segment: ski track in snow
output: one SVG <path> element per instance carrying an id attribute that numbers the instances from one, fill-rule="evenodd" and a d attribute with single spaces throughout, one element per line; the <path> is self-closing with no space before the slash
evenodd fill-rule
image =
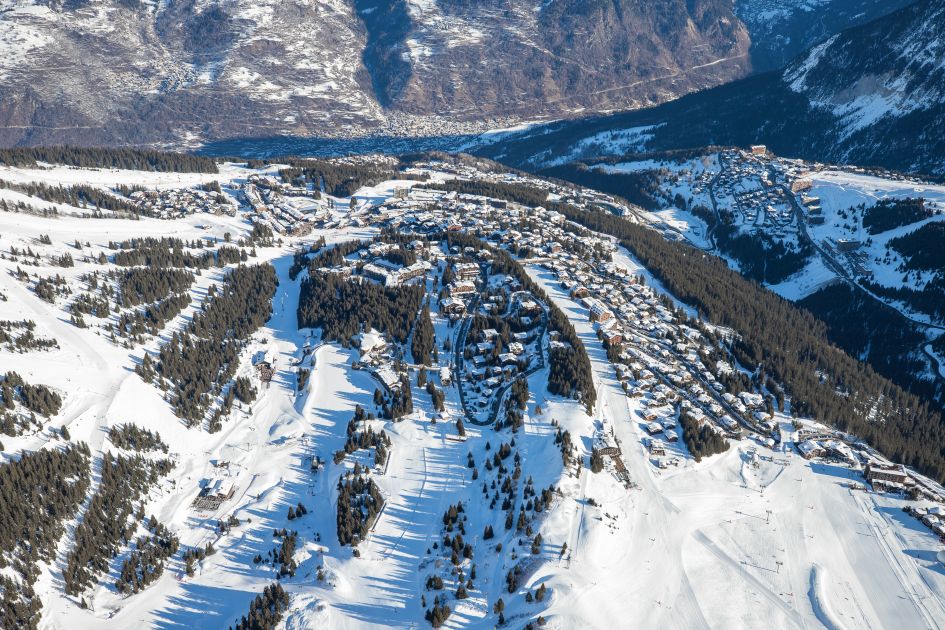
<path id="1" fill-rule="evenodd" d="M 293 597 L 285 627 L 426 628 L 420 603 L 423 584 L 435 561 L 426 551 L 441 535 L 443 512 L 459 499 L 470 508 L 469 537 L 475 541 L 479 576 L 471 598 L 457 605 L 446 627 L 492 628 L 491 604 L 501 595 L 507 603 L 506 616 L 518 626 L 542 613 L 553 627 L 660 627 L 776 627 L 940 627 L 945 624 L 945 572 L 929 557 L 939 545 L 928 531 L 907 521 L 896 498 L 851 493 L 843 484 L 853 477 L 845 468 L 807 462 L 789 451 L 770 453 L 774 460 L 756 471 L 744 465 L 746 441 L 699 463 L 687 458 L 677 470 L 659 471 L 650 462 L 642 442 L 640 403 L 624 395 L 584 309 L 575 303 L 545 270 L 530 265 L 527 270 L 572 321 L 591 358 L 599 404 L 592 418 L 575 403 L 557 400 L 541 387 L 546 370 L 530 376 L 530 411 L 539 400 L 545 412 L 529 416 L 515 440 L 537 488 L 557 484 L 563 492 L 539 523 L 545 546 L 522 586 L 548 585 L 550 597 L 540 606 L 504 592 L 504 559 L 480 538 L 484 523 L 494 523 L 507 552 L 517 541 L 481 502 L 480 482 L 472 482 L 465 455 L 471 451 L 477 463 L 510 435 L 495 435 L 491 427 L 468 427 L 465 443 L 445 439 L 456 432 L 452 423 L 431 423 L 432 405 L 424 391 L 415 394 L 416 413 L 399 423 L 378 423 L 394 440 L 385 474 L 374 473 L 387 503 L 356 558 L 335 539 L 336 483 L 341 467 L 331 465 L 313 476 L 308 464 L 315 453 L 327 461 L 344 443 L 346 425 L 357 403 L 370 409 L 375 383 L 367 373 L 349 367 L 356 351 L 324 343 L 295 327 L 299 280 L 288 279 L 293 245 L 259 250 L 259 260 L 273 260 L 280 278 L 271 318 L 241 357 L 238 374 L 251 375 L 251 354 L 268 349 L 276 358 L 277 375 L 247 412 L 239 412 L 215 434 L 184 428 L 154 387 L 144 384 L 131 370 L 142 349 L 125 350 L 89 330 L 73 328 L 63 310 L 41 301 L 9 273 L 0 274 L 0 288 L 10 299 L 0 305 L 2 318 L 17 312 L 60 341 L 60 350 L 22 355 L 0 352 L 0 360 L 28 378 L 65 391 L 63 411 L 50 425 L 67 425 L 74 439 L 89 442 L 97 463 L 109 445 L 107 427 L 130 421 L 161 432 L 177 468 L 148 495 L 145 508 L 178 533 L 184 546 L 212 544 L 219 550 L 187 578 L 179 561 L 170 561 L 162 577 L 140 594 L 122 599 L 110 585 L 122 554 L 90 596 L 92 610 L 83 611 L 61 593 L 61 568 L 71 540 L 71 525 L 61 542 L 56 560 L 43 570 L 36 587 L 44 603 L 43 628 L 227 627 L 247 612 L 250 600 L 275 578 L 271 567 L 250 560 L 278 546 L 271 530 L 286 527 L 299 530 L 298 574 L 282 582 Z M 50 232 L 54 244 L 70 243 L 78 233 L 98 251 L 110 240 L 150 234 L 190 238 L 244 233 L 249 226 L 241 219 L 199 217 L 173 221 L 52 220 L 0 214 L 0 248 Z M 635 489 L 627 490 L 609 474 L 568 476 L 553 440 L 552 417 L 571 432 L 584 458 L 596 422 L 612 426 Z M 229 460 L 237 495 L 212 514 L 194 512 L 189 505 L 200 481 L 213 476 L 215 460 Z M 54 447 L 55 441 L 45 432 L 3 440 L 7 451 Z M 307 389 L 297 393 L 294 362 L 306 356 L 312 368 Z M 304 243 L 325 235 L 329 243 L 372 234 L 363 230 L 314 232 Z M 244 522 L 223 537 L 215 530 L 216 521 L 233 514 Z M 301 501 L 310 514 L 290 522 L 286 510 Z M 179 185 L 175 178 L 143 173 L 153 185 Z M 618 261 L 636 273 L 646 272 L 623 250 Z M 458 394 L 449 388 L 446 409 L 456 417 Z M 205 273 L 198 280 L 201 291 L 220 276 Z M 438 317 L 434 323 L 440 340 L 451 331 Z M 558 549 L 567 541 L 569 558 L 559 558 Z M 315 580 L 319 565 L 326 571 L 326 582 Z M 81 172 L 70 168 L 61 177 L 77 178 Z M 55 170 L 41 172 L 44 179 L 56 179 Z M 0 260 L 5 273 L 16 266 Z"/>

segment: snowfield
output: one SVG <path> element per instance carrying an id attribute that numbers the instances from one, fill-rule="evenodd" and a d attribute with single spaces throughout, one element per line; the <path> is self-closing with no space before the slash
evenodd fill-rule
<path id="1" fill-rule="evenodd" d="M 462 415 L 457 386 L 446 387 L 446 421 L 435 411 L 429 394 L 414 385 L 414 412 L 400 421 L 371 420 L 392 439 L 387 466 L 375 468 L 368 451 L 357 451 L 336 466 L 331 455 L 345 444 L 346 426 L 357 404 L 371 411 L 377 383 L 368 371 L 351 368 L 359 351 L 321 340 L 321 331 L 297 328 L 300 277 L 289 277 L 295 249 L 324 237 L 330 243 L 373 236 L 374 228 L 320 229 L 259 250 L 250 263 L 272 262 L 279 278 L 270 318 L 242 352 L 237 374 L 253 379 L 260 397 L 236 410 L 218 433 L 186 428 L 157 389 L 134 373 L 134 366 L 185 325 L 226 269 L 204 271 L 190 290 L 195 301 L 148 343 L 126 349 L 93 329 L 73 326 L 62 306 L 46 303 L 16 277 L 17 264 L 9 260 L 10 248 L 36 247 L 40 235 L 50 235 L 49 251 L 67 251 L 78 238 L 96 255 L 111 241 L 141 236 L 176 236 L 186 240 L 245 236 L 252 227 L 241 212 L 236 217 L 203 214 L 168 220 L 83 219 L 66 213 L 54 219 L 0 212 L 0 319 L 33 319 L 40 335 L 58 338 L 60 349 L 22 353 L 0 350 L 0 371 L 17 370 L 27 381 L 47 384 L 63 395 L 63 408 L 45 429 L 15 438 L 3 436 L 3 462 L 17 458 L 20 451 L 60 447 L 59 428 L 91 447 L 95 469 L 105 451 L 117 451 L 107 437 L 108 428 L 128 422 L 159 432 L 177 466 L 146 495 L 145 508 L 178 535 L 183 549 L 213 544 L 216 551 L 187 576 L 179 553 L 170 559 L 161 578 L 136 595 L 122 596 L 113 585 L 127 548 L 112 560 L 109 573 L 86 595 L 88 610 L 63 592 L 63 570 L 77 521 L 68 526 L 54 561 L 43 566 L 35 588 L 43 603 L 43 628 L 225 628 L 235 624 L 277 573 L 269 564 L 252 560 L 279 546 L 273 530 L 298 530 L 295 576 L 280 579 L 291 600 L 279 628 L 424 628 L 434 593 L 423 588 L 428 576 L 449 562 L 428 550 L 443 537 L 443 514 L 452 503 L 463 501 L 477 575 L 470 597 L 454 604 L 447 628 L 494 628 L 498 622 L 492 606 L 503 597 L 507 627 L 520 628 L 542 615 L 550 628 L 816 628 L 932 628 L 945 626 L 945 567 L 935 556 L 943 545 L 923 524 L 901 510 L 908 500 L 863 490 L 861 474 L 841 465 L 803 459 L 789 441 L 772 450 L 747 438 L 734 442 L 727 452 L 695 462 L 682 441 L 674 446 L 680 464 L 662 470 L 649 461 L 641 401 L 625 395 L 585 309 L 544 268 L 530 263 L 526 270 L 573 323 L 590 356 L 599 401 L 593 413 L 547 392 L 547 367 L 531 375 L 524 428 L 515 434 L 467 424 L 465 440 L 458 436 L 454 420 Z M 540 489 L 553 485 L 560 491 L 536 525 L 544 544 L 530 556 L 527 537 L 503 527 L 503 511 L 491 510 L 480 489 L 486 474 L 474 481 L 467 457 L 479 464 L 512 438 L 522 459 L 523 476 Z M 65 169 L 0 169 L 0 179 L 51 183 L 136 184 L 159 188 L 187 187 L 210 181 L 243 181 L 252 171 L 228 164 L 215 176 Z M 369 468 L 385 499 L 384 509 L 355 554 L 335 536 L 338 479 L 357 462 Z M 880 183 L 824 174 L 815 181 L 826 210 L 846 205 Z M 598 435 L 613 436 L 634 487 L 619 482 L 610 463 L 596 475 L 586 465 Z M 202 482 L 223 475 L 235 493 L 215 511 L 198 511 L 190 506 Z M 565 467 L 554 437 L 557 426 L 569 431 L 584 465 Z M 407 180 L 362 189 L 354 196 L 362 203 L 386 199 Z M 505 589 L 513 552 L 530 560 L 514 595 Z M 272 357 L 275 373 L 268 387 L 258 381 L 252 359 L 261 353 Z M 81 267 L 58 269 L 44 260 L 27 273 L 61 274 L 78 286 Z M 453 332 L 442 315 L 433 312 L 438 345 Z M 549 592 L 543 602 L 527 603 L 522 594 L 544 584 Z M 634 274 L 648 273 L 622 249 L 617 260 Z M 217 523 L 232 516 L 241 522 L 223 535 Z M 823 282 L 820 269 L 804 270 L 804 282 Z M 289 507 L 302 503 L 308 514 L 289 520 Z M 305 387 L 298 391 L 298 369 L 312 370 Z M 495 526 L 496 538 L 482 540 L 485 525 Z M 336 214 L 347 212 L 348 199 L 338 199 Z M 636 142 L 635 138 L 606 138 L 607 142 Z M 326 464 L 313 472 L 315 457 Z"/>

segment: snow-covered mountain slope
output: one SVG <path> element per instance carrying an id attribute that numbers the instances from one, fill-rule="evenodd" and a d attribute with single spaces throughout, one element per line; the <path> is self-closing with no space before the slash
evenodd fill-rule
<path id="1" fill-rule="evenodd" d="M 919 498 L 867 489 L 860 461 L 885 462 L 875 450 L 842 433 L 789 413 L 764 406 L 772 378 L 753 380 L 717 343 L 732 336 L 724 328 L 695 329 L 696 310 L 679 303 L 629 251 L 596 232 L 571 232 L 556 213 L 469 195 L 443 194 L 438 201 L 465 209 L 448 215 L 414 179 L 384 180 L 341 198 L 280 179 L 277 164 L 257 169 L 226 162 L 215 172 L 161 172 L 50 166 L 1 167 L 0 321 L 33 320 L 37 336 L 57 338 L 55 349 L 18 351 L 0 343 L 1 365 L 62 395 L 62 410 L 15 436 L 3 435 L 0 472 L 33 455 L 87 443 L 92 494 L 101 490 L 105 454 L 169 460 L 175 465 L 136 499 L 96 561 L 93 584 L 66 593 L 79 528 L 89 520 L 89 500 L 66 519 L 49 559 L 30 557 L 39 627 L 59 629 L 228 627 L 238 625 L 262 590 L 277 581 L 284 595 L 258 628 L 544 628 L 681 627 L 937 627 L 945 623 L 945 579 L 934 529 L 945 506 L 945 487 L 909 470 Z M 460 387 L 431 366 L 428 383 L 445 393 L 442 412 L 418 380 L 420 367 L 403 362 L 414 408 L 396 421 L 374 417 L 349 425 L 357 405 L 377 412 L 381 387 L 364 339 L 377 346 L 382 336 L 365 330 L 354 345 L 325 340 L 323 329 L 299 328 L 300 289 L 311 271 L 298 261 L 324 246 L 376 237 L 390 219 L 420 228 L 426 222 L 462 220 L 469 231 L 504 232 L 518 212 L 522 220 L 507 247 L 544 247 L 542 257 L 519 260 L 541 299 L 558 308 L 587 352 L 596 398 L 595 409 L 549 391 L 547 366 L 528 375 L 520 427 L 455 423 L 465 417 Z M 250 266 L 272 264 L 278 281 L 267 319 L 240 345 L 232 378 L 248 380 L 256 390 L 252 402 L 234 401 L 215 431 L 205 418 L 190 426 L 175 414 L 174 393 L 143 377 L 143 363 L 188 327 L 237 267 L 237 261 L 196 269 L 186 308 L 151 334 L 130 333 L 116 324 L 129 307 L 108 288 L 127 269 L 117 242 L 146 237 L 182 239 L 181 250 L 197 255 L 240 247 Z M 386 502 L 356 547 L 338 541 L 341 480 L 358 466 L 375 483 Z M 502 172 L 483 172 L 461 162 L 417 162 L 404 176 L 428 175 L 430 184 L 471 177 L 497 185 L 524 182 L 585 205 L 607 202 L 608 196 Z M 745 422 L 745 430 L 729 431 L 727 451 L 699 458 L 686 445 L 693 438 L 674 425 L 679 409 L 706 408 L 701 426 L 711 434 L 723 404 Z M 616 367 L 598 335 L 614 327 L 592 319 L 589 306 L 564 285 L 578 280 L 616 310 L 631 357 Z M 126 564 L 147 537 L 152 516 L 178 538 L 179 547 L 122 592 Z M 432 300 L 433 364 L 449 372 L 464 329 Z M 78 185 L 162 212 L 134 218 L 115 210 L 55 201 Z M 347 449 L 352 429 L 368 425 L 390 436 L 385 462 L 378 464 L 372 448 Z M 130 423 L 159 435 L 166 449 L 155 452 L 116 439 L 115 431 Z M 259 225 L 291 220 L 311 228 L 249 243 Z M 801 456 L 795 444 L 808 439 L 829 444 L 850 461 Z M 80 294 L 114 297 L 111 308 L 73 319 Z M 434 269 L 445 271 L 450 249 L 440 239 L 426 241 Z M 563 249 L 583 246 L 613 257 L 597 266 Z M 61 276 L 60 290 L 41 298 L 35 282 L 44 277 Z M 412 284 L 436 296 L 447 282 L 423 277 Z M 5 509 L 45 487 L 5 496 Z M 9 568 L 3 595 L 23 576 Z M 202 487 L 210 488 L 208 503 L 192 505 Z M 722 381 L 752 388 L 733 396 Z M 596 473 L 594 450 L 609 451 Z M 205 210 L 180 199 L 211 199 Z M 697 168 L 710 173 L 719 165 L 708 159 Z M 209 405 L 222 410 L 222 391 Z M 353 252 L 351 271 L 364 260 Z M 922 520 L 902 508 L 921 509 Z"/>
<path id="2" fill-rule="evenodd" d="M 746 146 L 763 142 L 780 154 L 837 162 L 873 165 L 945 175 L 945 136 L 938 131 L 945 125 L 945 7 L 939 2 L 923 0 L 874 21 L 839 33 L 799 56 L 783 71 L 755 76 L 694 95 L 648 110 L 545 126 L 485 150 L 489 155 L 517 164 L 537 165 L 561 160 L 560 156 L 617 155 L 630 152 L 724 144 Z M 592 139 L 647 127 L 643 143 L 610 146 Z"/>
<path id="3" fill-rule="evenodd" d="M 752 42 L 751 51 L 753 71 L 761 72 L 780 68 L 806 49 L 847 28 L 867 22 L 909 4 L 912 0 L 739 0 L 735 3 L 735 13 L 747 27 Z"/>
<path id="4" fill-rule="evenodd" d="M 561 166 L 547 171 L 551 175 L 593 186 L 634 201 L 642 208 L 633 215 L 657 227 L 670 239 L 685 239 L 698 248 L 722 257 L 729 266 L 787 299 L 799 303 L 830 324 L 837 344 L 909 390 L 925 392 L 932 401 L 945 400 L 945 364 L 928 343 L 933 339 L 945 340 L 945 271 L 936 255 L 938 234 L 945 232 L 945 186 L 887 172 L 867 172 L 858 168 L 831 166 L 730 149 L 674 152 Z"/>

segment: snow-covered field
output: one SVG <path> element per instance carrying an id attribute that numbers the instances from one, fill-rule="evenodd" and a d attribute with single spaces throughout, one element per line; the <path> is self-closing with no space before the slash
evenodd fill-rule
<path id="1" fill-rule="evenodd" d="M 599 403 L 591 416 L 578 404 L 548 394 L 545 369 L 531 375 L 524 430 L 497 434 L 492 427 L 466 426 L 466 440 L 458 440 L 454 422 L 436 422 L 431 398 L 415 387 L 413 413 L 399 422 L 372 421 L 392 438 L 389 465 L 372 473 L 387 502 L 357 557 L 335 537 L 336 481 L 356 461 L 371 465 L 362 452 L 335 466 L 330 455 L 344 445 L 346 426 L 357 404 L 372 410 L 376 384 L 368 372 L 350 367 L 358 351 L 320 342 L 319 331 L 298 330 L 296 316 L 301 278 L 288 278 L 294 250 L 323 236 L 330 242 L 369 236 L 370 230 L 323 230 L 258 251 L 258 261 L 272 261 L 280 278 L 270 319 L 242 353 L 238 374 L 253 377 L 252 355 L 268 352 L 277 372 L 258 398 L 215 433 L 185 427 L 156 389 L 132 372 L 145 350 L 154 351 L 160 339 L 129 350 L 90 329 L 75 328 L 61 309 L 42 301 L 15 276 L 16 263 L 0 259 L 0 319 L 33 319 L 42 333 L 59 339 L 59 350 L 21 354 L 0 350 L 0 366 L 61 391 L 65 405 L 46 430 L 2 441 L 4 462 L 23 449 L 57 448 L 59 427 L 67 427 L 73 441 L 87 441 L 96 460 L 113 448 L 106 429 L 129 421 L 161 433 L 177 466 L 147 496 L 145 508 L 178 535 L 184 548 L 213 544 L 217 551 L 187 576 L 179 556 L 170 560 L 162 577 L 139 594 L 124 597 L 112 586 L 123 554 L 112 561 L 110 573 L 88 595 L 88 611 L 62 592 L 62 574 L 74 527 L 69 527 L 54 561 L 43 567 L 35 588 L 43 601 L 43 628 L 227 628 L 247 612 L 251 600 L 276 578 L 272 567 L 252 560 L 278 546 L 273 529 L 298 529 L 297 575 L 281 579 L 291 598 L 284 628 L 421 628 L 433 595 L 423 583 L 445 561 L 430 549 L 442 536 L 442 516 L 451 503 L 464 502 L 478 576 L 468 598 L 455 605 L 446 627 L 493 628 L 498 621 L 492 605 L 502 596 L 508 627 L 520 627 L 542 615 L 552 628 L 615 627 L 929 628 L 945 626 L 945 568 L 935 557 L 942 545 L 923 525 L 900 510 L 905 500 L 849 488 L 861 476 L 842 466 L 804 460 L 787 444 L 776 452 L 743 439 L 727 452 L 696 463 L 681 444 L 681 465 L 661 470 L 651 463 L 644 447 L 641 403 L 625 396 L 583 307 L 578 306 L 547 272 L 534 265 L 528 271 L 572 321 L 590 354 Z M 34 244 L 42 233 L 63 250 L 77 238 L 102 251 L 109 241 L 148 235 L 188 239 L 244 235 L 250 227 L 243 217 L 201 215 L 175 220 L 51 219 L 0 212 L 0 251 Z M 561 491 L 535 527 L 544 541 L 514 595 L 504 588 L 512 550 L 529 557 L 520 533 L 502 528 L 503 512 L 490 510 L 466 460 L 470 453 L 477 463 L 512 437 L 522 458 L 523 478 L 533 477 L 537 489 L 555 485 Z M 0 169 L 0 179 L 183 186 L 245 176 L 244 170 L 228 167 L 218 176 Z M 587 461 L 595 432 L 613 432 L 635 487 L 628 490 L 607 467 L 603 473 L 563 466 L 552 422 L 571 432 L 580 457 Z M 214 512 L 196 512 L 190 505 L 202 481 L 220 475 L 219 462 L 227 462 L 235 495 Z M 359 200 L 388 197 L 399 183 L 389 182 L 356 193 Z M 218 269 L 200 277 L 191 292 L 199 298 L 224 272 Z M 527 603 L 521 594 L 544 583 L 551 594 L 541 603 Z M 460 417 L 456 386 L 446 388 L 447 415 Z M 297 392 L 296 365 L 312 369 L 306 388 Z M 451 333 L 442 317 L 433 318 L 439 344 Z M 162 340 L 186 323 L 188 310 L 167 325 Z M 242 522 L 220 535 L 217 522 L 233 515 Z M 301 502 L 309 514 L 289 521 L 287 510 Z M 497 537 L 486 542 L 479 533 L 494 524 Z M 322 471 L 310 469 L 313 455 L 328 462 Z M 645 272 L 630 258 L 621 255 L 633 274 Z M 64 271 L 42 266 L 42 275 Z"/>

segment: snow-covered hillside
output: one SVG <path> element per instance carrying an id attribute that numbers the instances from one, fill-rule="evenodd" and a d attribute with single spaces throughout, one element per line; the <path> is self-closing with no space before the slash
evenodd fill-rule
<path id="1" fill-rule="evenodd" d="M 939 523 L 945 488 L 909 470 L 916 497 L 875 491 L 864 483 L 862 462 L 888 463 L 867 445 L 804 418 L 791 418 L 791 398 L 766 411 L 763 399 L 776 393 L 770 379 L 754 393 L 729 394 L 722 382 L 749 381 L 749 371 L 719 350 L 707 332 L 727 336 L 665 293 L 661 282 L 613 239 L 590 232 L 577 237 L 558 213 L 475 195 L 416 187 L 470 178 L 546 187 L 550 198 L 621 204 L 613 198 L 507 173 L 481 173 L 472 167 L 425 161 L 345 197 L 328 194 L 329 182 L 283 181 L 276 165 L 221 164 L 218 173 L 168 173 L 61 167 L 0 167 L 0 180 L 11 184 L 87 185 L 112 198 L 149 205 L 150 217 L 39 198 L 50 190 L 0 188 L 6 211 L 0 213 L 0 321 L 32 320 L 36 336 L 58 339 L 58 348 L 17 351 L 0 343 L 0 363 L 30 384 L 44 384 L 62 397 L 62 409 L 16 436 L 3 435 L 2 465 L 81 442 L 89 446 L 90 494 L 104 490 L 101 469 L 107 453 L 171 460 L 174 467 L 143 492 L 92 585 L 67 594 L 72 554 L 93 501 L 83 501 L 58 538 L 52 559 L 38 561 L 34 587 L 44 628 L 227 627 L 238 623 L 264 588 L 278 580 L 288 597 L 276 628 L 422 628 L 435 601 L 450 608 L 441 624 L 449 628 L 531 627 L 568 628 L 649 627 L 936 627 L 945 624 L 945 575 L 934 530 L 901 508 L 920 507 L 929 523 Z M 177 386 L 145 372 L 149 360 L 174 370 L 172 357 L 160 352 L 208 312 L 234 273 L 242 251 L 247 265 L 272 264 L 278 280 L 267 321 L 240 341 L 232 373 L 195 424 L 174 413 Z M 423 387 L 417 356 L 374 329 L 342 342 L 326 338 L 325 329 L 299 328 L 300 293 L 311 272 L 373 282 L 416 267 L 393 258 L 420 251 L 425 273 L 403 282 L 428 296 L 434 349 Z M 509 383 L 528 382 L 515 430 L 494 413 L 488 422 L 469 423 L 468 398 L 486 382 L 460 362 L 490 365 L 491 353 L 463 345 L 470 322 L 452 310 L 463 281 L 445 273 L 484 274 L 490 260 L 511 249 L 528 277 L 488 271 L 479 318 L 519 304 L 533 319 L 507 318 L 533 361 Z M 117 322 L 134 309 L 124 298 L 122 254 L 148 247 L 145 237 L 181 239 L 172 249 L 193 275 L 186 306 L 152 332 L 128 333 Z M 162 572 L 132 595 L 115 587 L 151 516 L 179 538 L 180 549 L 162 561 Z M 339 541 L 339 483 L 357 474 L 373 481 L 385 501 L 356 547 Z M 550 350 L 586 348 L 596 400 L 592 407 L 550 391 Z M 882 180 L 826 171 L 811 176 L 827 213 L 882 186 Z M 439 222 L 466 236 L 492 222 L 505 237 L 474 253 L 421 230 Z M 728 446 L 721 454 L 698 456 L 677 421 L 686 409 Z M 386 370 L 403 371 L 413 408 L 398 419 L 384 418 Z M 120 448 L 112 431 L 130 423 L 159 435 L 167 453 Z M 388 435 L 385 460 L 376 447 L 346 448 L 355 426 Z M 718 157 L 690 162 L 677 181 L 715 176 L 723 164 Z M 206 211 L 173 207 L 183 190 L 212 194 Z M 804 459 L 796 447 L 802 440 L 837 449 L 832 458 Z M 78 314 L 75 302 L 109 295 L 111 308 Z M 390 221 L 399 221 L 403 242 L 372 241 Z M 243 378 L 257 391 L 252 400 L 224 400 Z M 544 330 L 557 308 L 574 329 Z M 330 246 L 353 240 L 365 243 L 332 259 Z M 618 358 L 600 340 L 625 335 Z M 326 267 L 313 269 L 304 262 L 327 251 Z M 45 277 L 56 289 L 44 297 L 36 285 Z M 359 406 L 372 415 L 349 425 Z M 467 297 L 464 308 L 479 309 L 478 298 Z M 200 266 L 207 253 L 218 263 Z"/>
<path id="2" fill-rule="evenodd" d="M 741 146 L 764 143 L 779 154 L 817 161 L 887 167 L 898 171 L 945 175 L 945 141 L 938 131 L 945 123 L 945 21 L 941 2 L 921 0 L 838 33 L 824 33 L 822 41 L 814 41 L 782 70 L 760 74 L 691 95 L 649 109 L 548 124 L 513 135 L 498 143 L 477 149 L 481 154 L 528 169 L 557 164 L 559 155 L 582 159 L 709 146 Z M 595 140 L 635 135 L 642 129 L 648 130 L 641 143 L 596 142 Z M 780 9 L 789 10 L 795 3 L 777 3 Z"/>

